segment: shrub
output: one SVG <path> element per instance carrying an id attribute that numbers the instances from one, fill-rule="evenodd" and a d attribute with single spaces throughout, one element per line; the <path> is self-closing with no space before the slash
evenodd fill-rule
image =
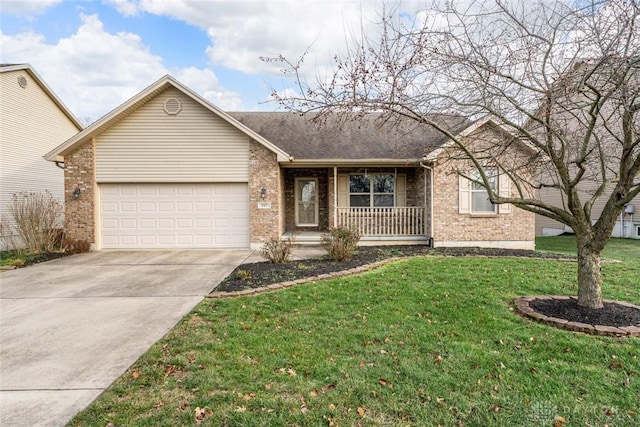
<path id="1" fill-rule="evenodd" d="M 66 239 L 66 237 L 63 241 L 62 246 L 66 252 L 73 254 L 84 253 L 89 252 L 91 248 L 91 245 L 89 241 L 78 239 Z"/>
<path id="2" fill-rule="evenodd" d="M 22 267 L 25 263 L 25 259 L 23 258 L 12 258 L 2 262 L 3 267 L 4 266 L 9 266 L 18 268 Z"/>
<path id="3" fill-rule="evenodd" d="M 349 260 L 355 251 L 361 236 L 357 230 L 346 227 L 338 227 L 336 228 L 332 228 L 328 233 L 324 233 L 321 238 L 321 243 L 323 247 L 334 260 L 339 261 L 344 261 Z"/>
<path id="4" fill-rule="evenodd" d="M 284 240 L 281 240 L 277 238 L 273 238 L 268 242 L 264 244 L 260 250 L 260 255 L 264 258 L 273 263 L 284 263 L 288 262 L 293 252 L 293 247 L 295 243 L 296 234 L 292 234 Z"/>
<path id="5" fill-rule="evenodd" d="M 13 234 L 17 235 L 17 240 L 32 253 L 53 251 L 60 240 L 60 230 L 62 226 L 63 210 L 61 204 L 46 190 L 40 193 L 30 192 L 21 192 L 12 194 L 12 201 L 8 208 L 12 227 Z"/>
<path id="6" fill-rule="evenodd" d="M 236 276 L 239 280 L 244 281 L 251 279 L 252 276 L 251 271 L 242 269 L 238 270 L 235 273 Z"/>

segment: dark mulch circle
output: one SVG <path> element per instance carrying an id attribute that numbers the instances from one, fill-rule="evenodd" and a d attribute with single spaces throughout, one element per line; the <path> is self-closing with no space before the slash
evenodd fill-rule
<path id="1" fill-rule="evenodd" d="M 640 309 L 630 307 L 612 302 L 605 302 L 603 309 L 591 309 L 579 306 L 575 298 L 569 299 L 537 299 L 530 302 L 529 307 L 541 314 L 551 317 L 593 325 L 597 325 L 619 327 L 640 325 Z"/>
<path id="2" fill-rule="evenodd" d="M 425 255 L 462 256 L 525 257 L 548 258 L 552 259 L 567 258 L 567 256 L 557 254 L 527 250 L 519 250 L 484 248 L 431 248 L 419 245 L 395 246 L 369 246 L 360 247 L 350 260 L 341 262 L 334 261 L 328 256 L 313 259 L 297 260 L 282 264 L 275 264 L 267 261 L 240 265 L 216 287 L 215 292 L 234 292 L 262 287 L 272 284 L 296 280 L 346 270 L 390 258 Z"/>

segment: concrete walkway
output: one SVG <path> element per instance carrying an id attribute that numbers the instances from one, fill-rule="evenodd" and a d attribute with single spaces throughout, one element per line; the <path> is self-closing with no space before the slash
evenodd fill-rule
<path id="1" fill-rule="evenodd" d="M 61 426 L 90 403 L 150 347 L 167 332 L 225 277 L 239 264 L 253 257 L 250 250 L 186 250 L 182 251 L 104 251 L 72 256 L 22 269 L 0 273 L 0 426 Z"/>

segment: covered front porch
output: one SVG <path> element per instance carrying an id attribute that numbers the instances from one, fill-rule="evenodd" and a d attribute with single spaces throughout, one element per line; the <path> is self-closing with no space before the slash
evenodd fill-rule
<path id="1" fill-rule="evenodd" d="M 427 244 L 431 236 L 430 211 L 428 204 L 430 193 L 430 177 L 427 170 L 418 166 L 388 167 L 374 165 L 370 167 L 338 166 L 322 168 L 293 168 L 283 169 L 285 204 L 285 227 L 283 239 L 295 234 L 297 244 L 319 244 L 323 233 L 334 227 L 350 227 L 360 232 L 362 245 L 401 244 Z"/>

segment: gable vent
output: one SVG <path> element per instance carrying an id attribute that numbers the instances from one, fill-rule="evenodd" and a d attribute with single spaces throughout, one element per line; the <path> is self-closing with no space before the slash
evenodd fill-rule
<path id="1" fill-rule="evenodd" d="M 17 80 L 20 87 L 25 88 L 27 88 L 26 87 L 28 83 L 27 79 L 22 75 L 20 75 Z"/>
<path id="2" fill-rule="evenodd" d="M 164 103 L 164 111 L 169 115 L 177 115 L 181 110 L 181 104 L 179 100 L 175 98 L 168 98 Z"/>

